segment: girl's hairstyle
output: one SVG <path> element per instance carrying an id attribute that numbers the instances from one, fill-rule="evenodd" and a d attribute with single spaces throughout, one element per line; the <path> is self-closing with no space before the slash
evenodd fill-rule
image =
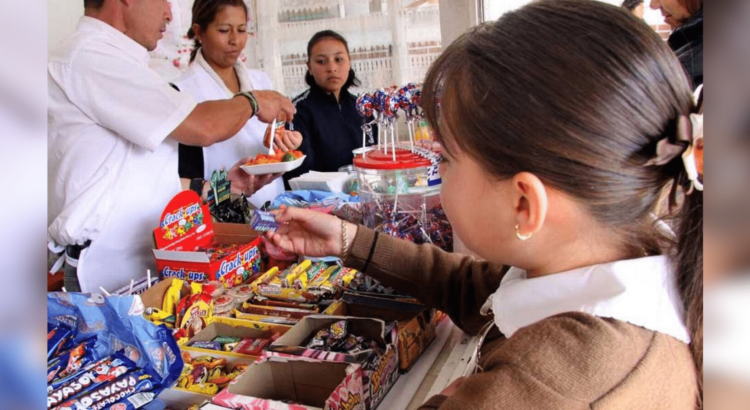
<path id="1" fill-rule="evenodd" d="M 477 26 L 450 45 L 430 68 L 424 86 L 423 100 L 426 116 L 448 154 L 457 147 L 478 162 L 490 175 L 506 180 L 523 171 L 535 174 L 547 185 L 576 198 L 600 224 L 609 227 L 632 257 L 665 253 L 665 243 L 655 229 L 653 218 L 670 186 L 688 187 L 687 174 L 680 155 L 663 166 L 645 166 L 655 155 L 659 140 L 676 137 L 678 119 L 694 111 L 689 80 L 675 55 L 653 30 L 617 7 L 591 0 L 540 0 L 501 17 L 498 21 Z M 669 249 L 678 278 L 700 382 L 702 378 L 702 278 L 703 268 L 702 192 L 696 191 L 686 197 L 675 222 L 678 240 Z"/>
<path id="2" fill-rule="evenodd" d="M 343 36 L 336 32 L 331 30 L 325 30 L 317 33 L 312 37 L 308 43 L 307 49 L 308 63 L 311 62 L 312 57 L 311 53 L 314 46 L 324 39 L 333 39 L 342 43 L 347 51 L 347 56 L 351 58 L 347 41 Z M 358 79 L 354 70 L 350 68 L 347 80 L 342 87 L 342 91 L 347 91 L 351 86 L 358 87 L 362 84 L 359 79 Z M 316 84 L 313 76 L 308 69 L 305 76 L 305 82 L 311 87 Z"/>
<path id="3" fill-rule="evenodd" d="M 190 62 L 193 62 L 201 45 L 192 26 L 196 24 L 205 32 L 210 24 L 214 21 L 221 8 L 227 6 L 241 7 L 244 11 L 246 16 L 248 15 L 248 8 L 243 0 L 195 0 L 192 9 L 192 19 L 191 26 L 187 34 L 188 38 L 194 40 L 194 47 L 191 53 Z"/>

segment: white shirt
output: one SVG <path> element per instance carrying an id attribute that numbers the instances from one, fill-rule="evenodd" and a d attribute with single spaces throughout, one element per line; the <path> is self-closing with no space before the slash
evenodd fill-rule
<path id="1" fill-rule="evenodd" d="M 653 256 L 591 266 L 536 278 L 527 278 L 526 271 L 513 267 L 506 273 L 497 292 L 490 297 L 482 309 L 484 315 L 491 306 L 496 325 L 507 338 L 520 329 L 555 315 L 570 312 L 582 312 L 595 316 L 623 321 L 671 336 L 686 343 L 690 343 L 690 337 L 684 322 L 684 312 L 683 305 L 669 260 L 666 256 Z"/>
<path id="2" fill-rule="evenodd" d="M 190 95 L 174 90 L 148 67 L 148 54 L 146 49 L 108 24 L 90 17 L 82 17 L 74 34 L 63 42 L 59 49 L 50 54 L 48 65 L 48 236 L 57 245 L 81 244 L 88 240 L 93 242 L 80 258 L 78 272 L 83 292 L 97 291 L 100 285 L 111 291 L 129 283 L 131 278 L 145 276 L 145 269 L 154 263 L 151 249 L 151 232 L 158 223 L 163 208 L 180 189 L 177 167 L 177 142 L 166 138 L 195 108 L 196 103 Z"/>
<path id="3" fill-rule="evenodd" d="M 204 166 L 204 179 L 210 180 L 213 171 L 223 168 L 228 170 L 241 159 L 268 152 L 268 148 L 263 145 L 263 138 L 268 125 L 259 121 L 256 117 L 252 117 L 236 135 L 225 141 L 203 148 Z M 207 62 L 200 50 L 194 62 L 190 65 L 188 69 L 175 83 L 180 90 L 190 94 L 199 102 L 231 98 L 235 95 L 226 86 L 223 81 Z M 264 90 L 272 90 L 271 81 L 267 74 L 261 71 L 247 69 L 239 59 L 235 64 L 235 70 L 239 79 L 241 91 Z M 278 178 L 255 193 L 249 200 L 255 207 L 260 207 L 267 201 L 271 201 L 284 190 L 283 180 Z"/>

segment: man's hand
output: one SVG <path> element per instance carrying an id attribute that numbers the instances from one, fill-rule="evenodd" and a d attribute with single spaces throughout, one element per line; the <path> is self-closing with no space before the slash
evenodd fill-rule
<path id="1" fill-rule="evenodd" d="M 296 112 L 296 108 L 292 103 L 290 99 L 275 91 L 265 90 L 252 91 L 259 105 L 258 112 L 254 114 L 261 121 L 265 123 L 271 123 L 274 119 L 285 118 L 287 122 L 291 122 Z"/>

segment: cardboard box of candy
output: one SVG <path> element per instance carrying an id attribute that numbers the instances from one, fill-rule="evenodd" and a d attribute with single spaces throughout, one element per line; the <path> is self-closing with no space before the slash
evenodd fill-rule
<path id="1" fill-rule="evenodd" d="M 375 409 L 395 383 L 399 376 L 398 365 L 398 332 L 395 322 L 388 323 L 379 319 L 321 315 L 312 315 L 304 318 L 282 337 L 275 341 L 269 349 L 271 352 L 301 356 L 319 360 L 360 364 L 362 368 L 362 388 L 366 410 Z"/>
<path id="2" fill-rule="evenodd" d="M 214 223 L 211 218 L 209 208 L 194 191 L 186 190 L 175 196 L 165 208 L 160 220 L 159 226 L 153 232 L 155 247 L 153 251 L 159 275 L 163 278 L 177 278 L 192 282 L 219 281 L 228 288 L 250 281 L 261 272 L 262 266 L 260 246 L 261 241 L 256 232 L 246 225 Z"/>
<path id="3" fill-rule="evenodd" d="M 194 351 L 219 357 L 240 357 L 255 360 L 270 346 L 273 340 L 277 339 L 291 329 L 287 326 L 281 326 L 221 317 L 213 317 L 207 327 L 188 340 L 181 340 L 181 349 L 185 351 Z"/>
<path id="4" fill-rule="evenodd" d="M 214 404 L 232 409 L 253 410 L 365 410 L 362 388 L 362 372 L 360 366 L 355 364 L 317 361 L 299 357 L 289 357 L 269 355 L 251 366 L 239 377 L 213 399 Z"/>
<path id="5" fill-rule="evenodd" d="M 324 314 L 339 316 L 367 317 L 381 319 L 387 322 L 396 321 L 398 328 L 398 345 L 399 367 L 402 372 L 408 371 L 436 337 L 436 311 L 432 309 L 427 309 L 424 305 L 397 301 L 388 299 L 345 293 L 340 300 L 336 301 L 325 310 Z"/>

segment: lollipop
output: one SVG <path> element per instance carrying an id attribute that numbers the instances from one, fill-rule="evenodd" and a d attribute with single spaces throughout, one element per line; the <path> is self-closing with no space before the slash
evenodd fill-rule
<path id="1" fill-rule="evenodd" d="M 422 90 L 420 89 L 415 89 L 411 91 L 411 102 L 414 107 L 421 107 L 421 102 L 422 102 L 421 98 Z"/>
<path id="2" fill-rule="evenodd" d="M 373 102 L 373 96 L 367 93 L 362 93 L 364 94 L 360 95 L 356 102 L 356 107 L 358 112 L 362 117 L 366 119 L 372 116 L 374 111 Z"/>

